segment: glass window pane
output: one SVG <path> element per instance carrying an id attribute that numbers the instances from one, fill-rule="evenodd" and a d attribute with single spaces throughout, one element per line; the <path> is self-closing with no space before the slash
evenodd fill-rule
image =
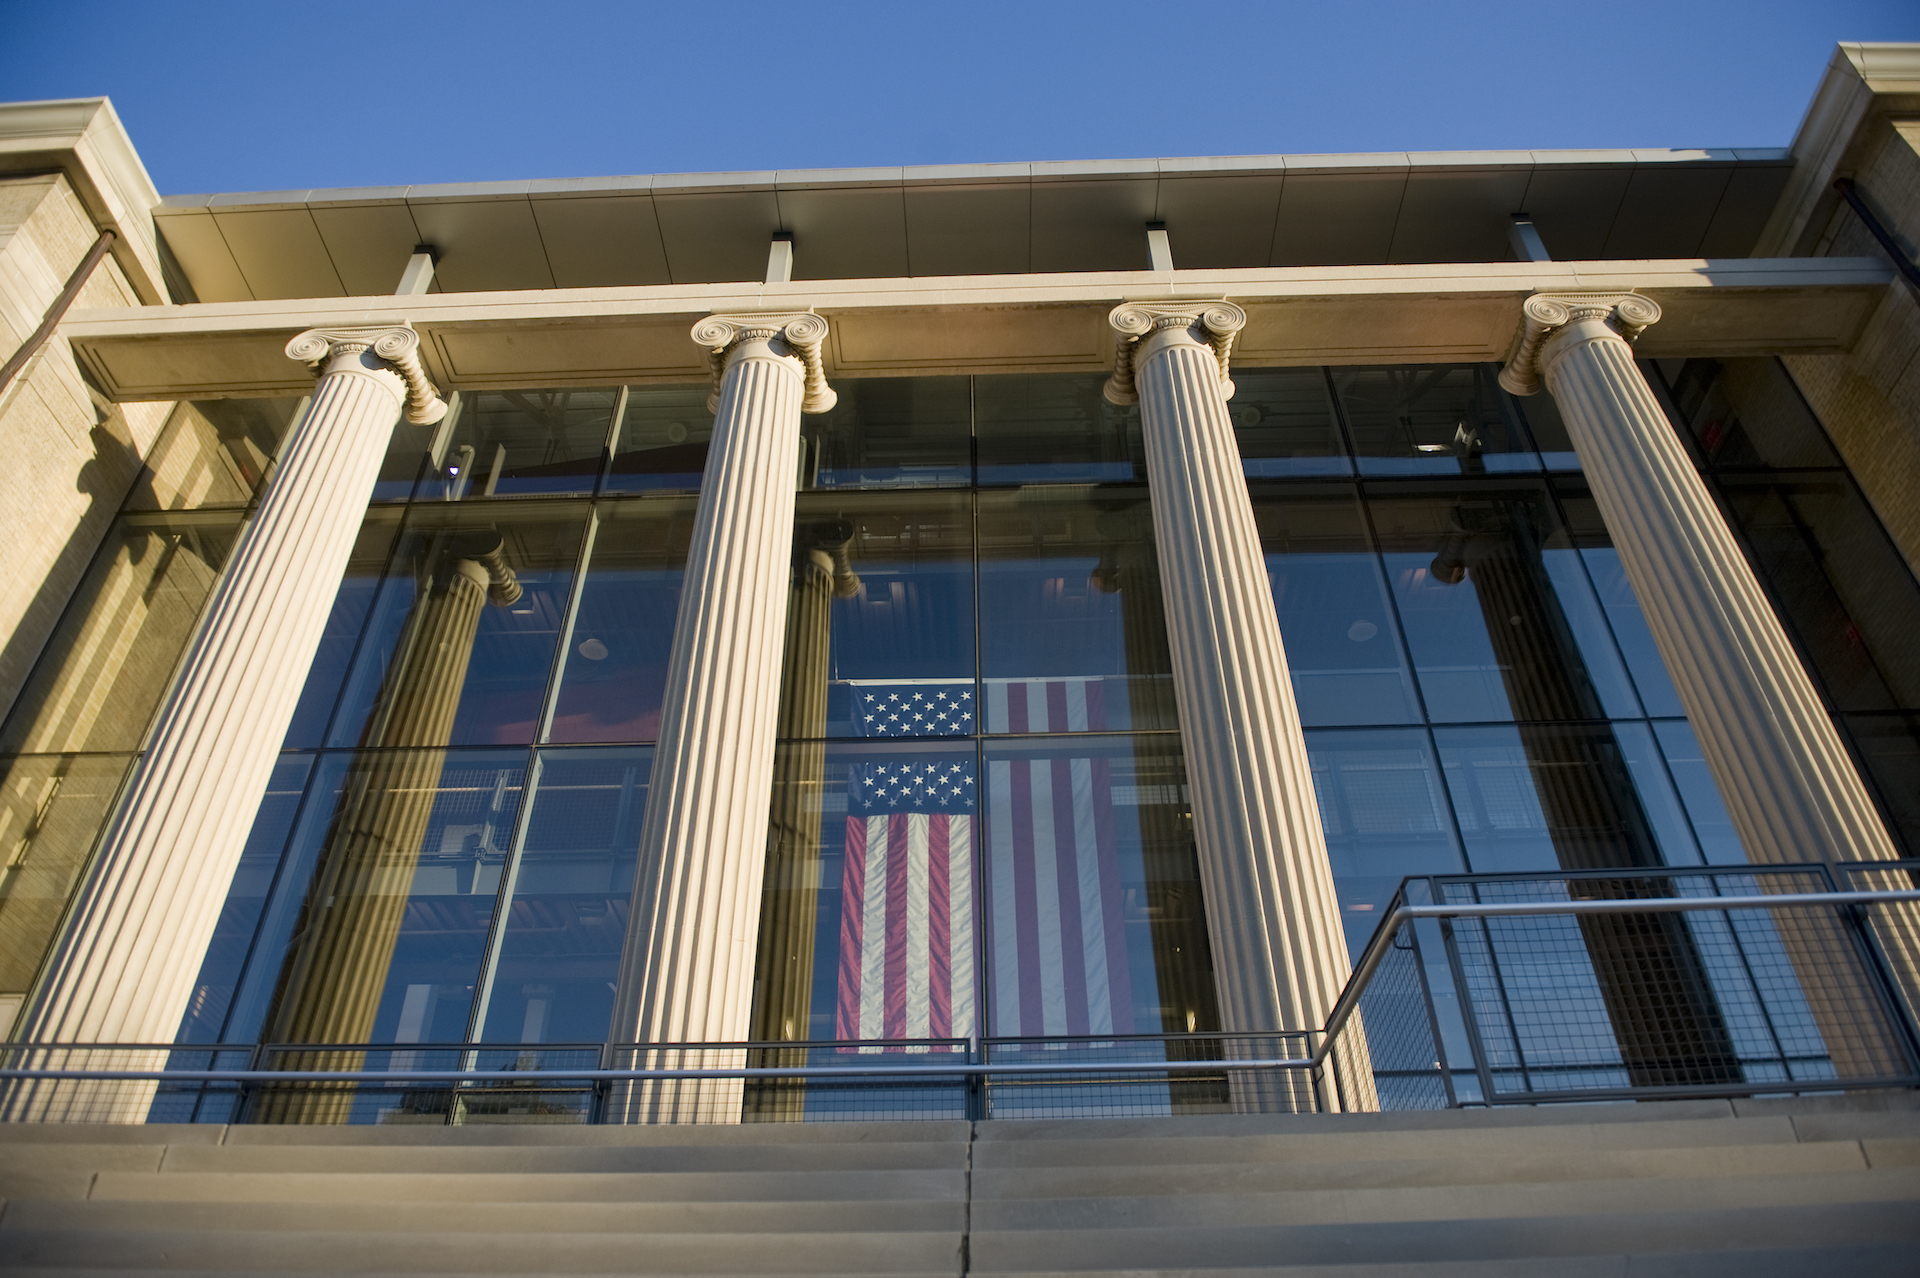
<path id="1" fill-rule="evenodd" d="M 990 1034 L 1009 1036 L 1176 1032 L 1217 1029 L 1218 1019 L 1183 762 L 1175 738 L 1060 738 L 989 742 L 985 759 L 985 893 L 981 909 L 987 939 L 983 977 Z"/>
<path id="2" fill-rule="evenodd" d="M 1604 708 L 1547 565 L 1547 553 L 1569 549 L 1569 541 L 1547 496 L 1536 484 L 1510 484 L 1397 486 L 1368 490 L 1371 513 L 1431 722 L 1601 719 Z M 1606 641 L 1588 626 L 1585 637 L 1601 646 Z"/>
<path id="3" fill-rule="evenodd" d="M 624 747 L 540 751 L 525 832 L 502 895 L 501 920 L 478 1022 L 480 1038 L 493 1042 L 598 1042 L 606 1039 L 625 935 L 651 760 L 649 748 Z"/>
<path id="4" fill-rule="evenodd" d="M 547 739 L 556 742 L 650 741 L 657 737 L 663 692 L 693 523 L 694 503 L 691 499 L 668 499 L 600 504 L 577 608 L 565 651 L 560 654 L 559 688 Z"/>
<path id="5" fill-rule="evenodd" d="M 1543 392 L 1531 396 L 1507 400 L 1519 413 L 1538 450 L 1545 468 L 1551 471 L 1579 471 L 1582 466 L 1556 402 L 1550 394 Z"/>
<path id="6" fill-rule="evenodd" d="M 1742 864 L 1748 861 L 1697 739 L 1689 723 L 1682 719 L 1658 721 L 1651 724 L 1707 864 Z"/>
<path id="7" fill-rule="evenodd" d="M 802 419 L 808 446 L 802 487 L 841 488 L 965 487 L 971 483 L 971 377 L 841 378 L 835 383 L 839 401 L 831 413 Z"/>
<path id="8" fill-rule="evenodd" d="M 1234 395 L 1228 406 L 1244 470 L 1248 478 L 1351 474 L 1353 469 L 1336 418 L 1325 373 L 1318 367 L 1297 369 L 1233 370 Z"/>
<path id="9" fill-rule="evenodd" d="M 1032 488 L 979 495 L 981 657 L 987 731 L 995 733 L 1178 728 L 1150 509 L 1143 489 Z"/>
<path id="10" fill-rule="evenodd" d="M 912 496 L 803 494 L 798 502 L 779 735 L 783 738 L 830 736 L 968 736 L 977 730 L 972 505 L 964 494 L 927 494 Z"/>
<path id="11" fill-rule="evenodd" d="M 258 494 L 294 418 L 307 402 L 303 397 L 182 402 L 175 406 L 156 445 L 148 452 L 144 469 L 127 495 L 123 510 L 185 509 L 204 506 L 244 504 Z"/>
<path id="12" fill-rule="evenodd" d="M 1424 729 L 1309 731 L 1306 737 L 1317 800 L 1337 891 L 1350 955 L 1357 958 L 1381 920 L 1402 879 L 1408 875 L 1460 873 L 1465 868 L 1431 744 Z"/>
<path id="13" fill-rule="evenodd" d="M 250 968 L 229 1040 L 250 1032 L 252 1008 L 266 1003 L 265 1040 L 290 1043 L 445 1042 L 465 1039 L 482 955 L 518 810 L 526 761 L 526 751 L 399 750 L 328 757 L 318 773 Z"/>
<path id="14" fill-rule="evenodd" d="M 330 733 L 330 744 L 379 746 L 522 743 L 532 741 L 565 612 L 589 508 L 579 503 L 472 509 L 436 504 L 412 507 L 381 588 Z"/>
<path id="15" fill-rule="evenodd" d="M 593 492 L 602 469 L 618 389 L 556 389 L 470 392 L 462 396 L 460 410 L 450 430 L 444 421 L 437 429 L 438 470 L 423 476 L 415 497 L 455 499 Z"/>
<path id="16" fill-rule="evenodd" d="M 1872 784 L 1877 790 L 1888 824 L 1895 837 L 1906 845 L 1906 856 L 1920 855 L 1920 716 L 1881 715 L 1877 716 L 1854 715 L 1844 720 Z"/>
<path id="17" fill-rule="evenodd" d="M 1661 858 L 1627 763 L 1610 726 L 1524 725 L 1435 729 L 1435 739 L 1470 867 L 1476 873 L 1552 869 L 1576 870 L 1660 865 Z"/>
<path id="18" fill-rule="evenodd" d="M 125 751 L 137 749 L 182 656 L 217 577 L 237 539 L 243 519 L 239 512 L 122 516 L 109 531 L 0 732 L 0 750 L 33 753 L 76 751 Z"/>
<path id="19" fill-rule="evenodd" d="M 710 385 L 703 383 L 695 385 L 628 386 L 624 412 L 614 434 L 613 454 L 605 492 L 674 491 L 698 491 L 712 434 L 713 414 L 707 407 Z"/>
<path id="20" fill-rule="evenodd" d="M 1672 400 L 1684 425 L 1683 438 L 1690 436 L 1701 457 L 1713 468 L 1767 468 L 1834 467 L 1841 465 L 1823 431 L 1779 361 L 1770 357 L 1724 360 L 1689 360 L 1677 366 L 1668 363 Z M 1648 367 L 1656 384 L 1661 371 Z"/>
<path id="21" fill-rule="evenodd" d="M 1127 481 L 1144 478 L 1144 459 L 1140 442 L 1137 406 L 1119 407 L 1108 402 L 1102 394 L 1106 373 L 1085 374 L 1027 374 L 984 376 L 974 378 L 974 408 L 979 484 L 987 485 Z"/>
<path id="22" fill-rule="evenodd" d="M 1420 722 L 1420 713 L 1380 567 L 1363 526 L 1357 494 L 1350 486 L 1285 487 L 1256 484 L 1252 489 L 1253 504 L 1302 722 L 1308 725 Z"/>
<path id="23" fill-rule="evenodd" d="M 1507 395 L 1495 385 L 1496 367 L 1491 365 L 1437 365 L 1331 369 L 1362 475 L 1432 475 L 1539 470 L 1540 463 Z"/>
<path id="24" fill-rule="evenodd" d="M 179 1029 L 176 1042 L 209 1043 L 220 1041 L 239 981 L 284 854 L 315 761 L 312 754 L 286 754 L 276 762 L 237 867 L 199 973 L 192 1001 Z"/>
<path id="25" fill-rule="evenodd" d="M 282 748 L 287 749 L 313 748 L 324 744 L 326 731 L 370 613 L 379 595 L 401 525 L 401 512 L 397 508 L 370 508 L 353 548 Z"/>
<path id="26" fill-rule="evenodd" d="M 1837 710 L 1850 711 L 1920 707 L 1920 586 L 1849 479 L 1840 473 L 1804 473 L 1767 476 L 1721 475 L 1717 481 L 1735 525 L 1745 537 L 1755 569 L 1796 639 L 1810 668 Z"/>
<path id="27" fill-rule="evenodd" d="M 900 741 L 881 748 L 869 744 L 785 743 L 776 758 L 770 847 L 764 884 L 752 1025 L 754 1036 L 768 1040 L 966 1037 L 977 1032 L 976 857 L 979 790 L 973 742 Z"/>
<path id="28" fill-rule="evenodd" d="M 127 755 L 0 758 L 0 847 L 7 855 L 0 867 L 0 1036 L 9 1030 L 29 992 L 93 851 L 99 832 L 107 819 L 131 760 Z"/>

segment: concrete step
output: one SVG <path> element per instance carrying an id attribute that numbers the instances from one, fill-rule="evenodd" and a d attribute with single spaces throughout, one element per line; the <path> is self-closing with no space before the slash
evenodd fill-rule
<path id="1" fill-rule="evenodd" d="M 47 1230 L 0 1228 L 0 1269 L 142 1269 L 212 1273 L 259 1271 L 276 1273 L 559 1274 L 949 1274 L 958 1273 L 962 1239 L 958 1231 L 749 1234 L 735 1235 L 659 1233 L 480 1233 L 456 1228 L 461 1222 L 441 1212 L 437 1231 L 361 1234 L 329 1231 L 175 1230 Z"/>
<path id="2" fill-rule="evenodd" d="M 976 1200 L 1121 1196 L 1270 1193 L 1313 1188 L 1381 1188 L 1429 1185 L 1502 1185 L 1623 1178 L 1678 1179 L 1696 1177 L 1815 1175 L 1865 1170 L 1869 1163 L 1858 1142 L 1825 1142 L 1817 1144 L 1781 1144 L 1614 1150 L 1597 1153 L 1542 1153 L 1503 1158 L 1436 1158 L 1160 1166 L 1149 1164 L 1022 1168 L 984 1168 L 976 1155 L 972 1191 Z"/>
<path id="3" fill-rule="evenodd" d="M 1211 1278 L 1829 1278 L 1911 1278 L 1914 1269 L 1913 1250 L 1907 1243 L 1817 1248 L 1714 1252 L 1641 1253 L 1459 1261 L 1422 1261 L 1323 1265 L 1319 1264 L 1218 1268 L 1015 1271 L 971 1269 L 976 1278 L 1192 1278 L 1199 1272 Z"/>
<path id="4" fill-rule="evenodd" d="M 1803 1140 L 1789 1116 L 1748 1120 L 1685 1120 L 1656 1124 L 1558 1124 L 1469 1129 L 1383 1130 L 1224 1137 L 1169 1134 L 1161 1137 L 1065 1138 L 1043 1141 L 1004 1139 L 996 1132 L 984 1130 L 975 1147 L 975 1166 L 991 1168 L 1093 1166 L 1146 1162 L 1158 1164 L 1321 1163 L 1331 1160 L 1374 1160 L 1429 1157 L 1479 1158 L 1516 1156 L 1534 1152 L 1585 1153 L 1628 1149 L 1679 1148 L 1731 1145 L 1792 1145 Z"/>
<path id="5" fill-rule="evenodd" d="M 180 1173 L 101 1173 L 91 1189 L 95 1199 L 229 1203 L 322 1202 L 420 1203 L 924 1201 L 965 1198 L 964 1171 L 921 1171 L 601 1173 L 283 1173 L 272 1175 L 218 1172 Z"/>
<path id="6" fill-rule="evenodd" d="M 1329 1189 L 1263 1194 L 1208 1194 L 973 1201 L 970 1218 L 976 1231 L 1134 1229 L 1364 1223 L 1706 1211 L 1825 1203 L 1920 1202 L 1920 1170 L 1861 1171 L 1813 1177 L 1698 1178 L 1673 1181 L 1627 1180 L 1565 1181 L 1551 1184 L 1451 1185 L 1390 1189 Z"/>
<path id="7" fill-rule="evenodd" d="M 1639 1253 L 1672 1253 L 1920 1244 L 1920 1212 L 1904 1201 L 1614 1215 L 1516 1218 L 1484 1216 L 1467 1220 L 1189 1228 L 1007 1231 L 972 1230 L 970 1245 L 974 1274 L 1168 1269 L 1211 1272 L 1218 1269 L 1452 1261 L 1475 1262 Z"/>
<path id="8" fill-rule="evenodd" d="M 966 1206 L 958 1197 L 934 1200 L 747 1202 L 487 1202 L 482 1210 L 461 1215 L 460 1228 L 474 1233 L 638 1233 L 719 1234 L 960 1232 L 965 1226 Z M 84 1201 L 23 1201 L 9 1204 L 0 1230 L 213 1231 L 240 1223 L 251 1232 L 330 1231 L 385 1233 L 444 1230 L 449 1222 L 442 1204 L 349 1202 L 255 1203 L 240 1209 L 228 1202 L 96 1200 Z"/>

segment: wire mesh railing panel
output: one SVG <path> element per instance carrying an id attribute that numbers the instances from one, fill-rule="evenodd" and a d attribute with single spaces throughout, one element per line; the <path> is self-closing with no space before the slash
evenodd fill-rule
<path id="1" fill-rule="evenodd" d="M 1325 1075 L 1332 1080 L 1342 1110 L 1421 1110 L 1447 1108 L 1453 1102 L 1439 1044 L 1436 1040 L 1421 952 L 1415 927 L 1410 923 L 1399 926 L 1363 990 L 1355 1014 L 1335 1031 L 1327 1050 Z"/>
<path id="2" fill-rule="evenodd" d="M 1860 908 L 1869 936 L 1909 1025 L 1920 1023 L 1920 902 L 1904 901 L 1866 904 Z M 1841 886 L 1851 890 L 1880 892 L 1909 891 L 1920 887 L 1920 859 L 1894 862 L 1844 864 L 1833 867 L 1840 872 Z"/>
<path id="3" fill-rule="evenodd" d="M 6 1069 L 95 1075 L 91 1077 L 8 1078 L 0 1081 L 0 1121 L 120 1124 L 234 1122 L 245 1093 L 240 1083 L 166 1078 L 164 1074 L 246 1069 L 252 1056 L 252 1048 L 176 1047 L 145 1045 L 16 1045 L 0 1049 L 0 1062 Z M 156 1073 L 160 1078 L 124 1078 L 111 1076 L 128 1072 Z"/>
<path id="4" fill-rule="evenodd" d="M 984 1062 L 997 1068 L 984 1081 L 984 1117 L 1006 1119 L 1137 1118 L 1207 1114 L 1316 1112 L 1320 1107 L 1310 1070 L 1269 1065 L 1226 1069 L 1219 1062 L 1306 1061 L 1312 1054 L 1314 1036 L 1304 1033 L 1212 1034 L 1061 1038 L 999 1038 L 984 1040 Z M 1087 1065 L 1085 1072 L 1067 1067 Z"/>
<path id="5" fill-rule="evenodd" d="M 968 1045 L 965 1041 L 928 1039 L 879 1043 L 839 1042 L 718 1045 L 617 1045 L 607 1052 L 611 1069 L 661 1071 L 702 1070 L 775 1071 L 775 1076 L 641 1080 L 608 1084 L 600 1120 L 609 1123 L 689 1122 L 694 1123 L 961 1120 L 969 1115 Z M 952 1075 L 938 1070 L 944 1062 L 960 1067 Z"/>
<path id="6" fill-rule="evenodd" d="M 1801 872 L 1741 870 L 1448 881 L 1441 893 L 1450 904 L 1564 902 L 1780 897 L 1779 908 L 1600 911 L 1457 919 L 1450 925 L 1463 1000 L 1469 1007 L 1492 1100 L 1539 1093 L 1653 1094 L 1661 1091 L 1752 1090 L 1751 1085 L 1898 1079 L 1912 1072 L 1902 1027 L 1881 996 L 1877 973 L 1843 905 L 1787 903 L 1792 896 L 1827 890 L 1823 876 Z"/>

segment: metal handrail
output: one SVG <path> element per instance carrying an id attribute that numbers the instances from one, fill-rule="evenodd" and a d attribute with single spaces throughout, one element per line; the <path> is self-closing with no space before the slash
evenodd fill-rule
<path id="1" fill-rule="evenodd" d="M 1265 1070 L 1319 1070 L 1403 925 L 1423 919 L 1666 913 L 1859 905 L 1920 900 L 1920 890 L 1787 893 L 1768 895 L 1675 897 L 1398 906 L 1380 923 L 1321 1030 L 1217 1032 L 1211 1037 L 1321 1037 L 1310 1056 L 1247 1060 L 989 1063 L 966 1061 L 920 1064 L 871 1062 L 828 1065 L 654 1069 L 460 1070 L 403 1069 L 343 1071 L 203 1070 L 132 1069 L 118 1070 L 0 1068 L 0 1080 L 147 1080 L 188 1083 L 388 1082 L 401 1081 L 448 1083 L 556 1081 L 599 1082 L 846 1077 L 1113 1075 Z M 759 1044 L 631 1044 L 618 1046 L 647 1050 L 805 1050 L 857 1046 L 898 1046 L 884 1041 L 830 1043 L 788 1041 Z M 132 1049 L 175 1052 L 253 1050 L 239 1045 L 123 1044 L 10 1044 L 9 1051 Z M 365 1045 L 385 1051 L 419 1051 L 419 1044 Z M 1090 1041 L 1107 1041 L 1139 1036 L 1089 1036 Z M 475 1051 L 474 1045 L 462 1043 L 445 1050 Z M 523 1050 L 556 1050 L 547 1045 L 524 1045 Z M 295 1045 L 311 1051 L 339 1045 Z M 1049 1041 L 1030 1037 L 1009 1040 L 1017 1043 Z"/>

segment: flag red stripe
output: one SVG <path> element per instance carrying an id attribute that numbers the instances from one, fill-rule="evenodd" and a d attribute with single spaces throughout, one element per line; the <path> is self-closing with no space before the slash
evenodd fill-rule
<path id="1" fill-rule="evenodd" d="M 909 817 L 905 814 L 892 814 L 887 819 L 886 938 L 883 1036 L 887 1038 L 906 1038 L 907 954 L 908 871 L 909 859 L 907 852 Z"/>
<path id="2" fill-rule="evenodd" d="M 1079 875 L 1079 858 L 1095 855 L 1095 849 L 1077 846 L 1071 761 L 1060 757 L 1051 760 L 1053 812 L 1040 815 L 1053 821 L 1063 974 L 1067 1017 L 1066 1033 L 1078 1035 L 1089 1033 L 1088 992 Z M 1059 695 L 1061 716 L 1064 723 L 1064 688 Z"/>
<path id="3" fill-rule="evenodd" d="M 849 817 L 846 822 L 842 888 L 840 967 L 835 1033 L 841 1039 L 860 1038 L 859 1016 L 861 1001 L 862 942 L 867 826 L 863 818 Z"/>

